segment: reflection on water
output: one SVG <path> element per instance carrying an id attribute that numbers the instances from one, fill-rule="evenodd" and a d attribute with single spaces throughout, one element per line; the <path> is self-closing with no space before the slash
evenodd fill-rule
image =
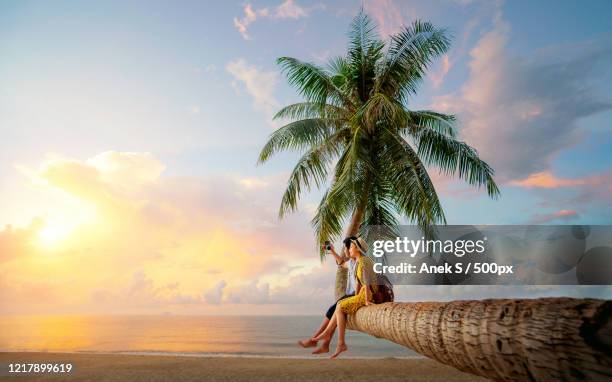
<path id="1" fill-rule="evenodd" d="M 9 316 L 0 318 L 0 351 L 50 351 L 133 352 L 160 352 L 206 354 L 276 356 L 308 356 L 311 352 L 297 347 L 296 340 L 309 336 L 320 323 L 321 317 L 301 316 L 254 316 L 250 317 L 228 316 L 30 316 L 24 317 Z M 384 340 L 379 340 L 358 332 L 349 331 L 347 337 L 350 348 L 349 356 L 360 357 L 400 357 L 415 356 L 413 352 Z"/>

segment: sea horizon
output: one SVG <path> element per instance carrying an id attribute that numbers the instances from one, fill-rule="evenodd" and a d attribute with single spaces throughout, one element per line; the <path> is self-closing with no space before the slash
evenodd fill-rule
<path id="1" fill-rule="evenodd" d="M 0 352 L 25 352 L 148 355 L 198 357 L 286 358 L 301 359 L 328 358 L 309 354 L 314 349 L 302 349 L 297 344 L 298 340 L 309 336 L 321 321 L 321 317 L 312 315 L 254 315 L 248 316 L 226 315 L 125 314 L 83 315 L 77 314 L 55 314 L 51 315 L 0 315 Z M 349 331 L 347 335 L 351 345 L 347 358 L 420 358 L 415 352 L 385 340 L 378 339 L 356 331 Z"/>

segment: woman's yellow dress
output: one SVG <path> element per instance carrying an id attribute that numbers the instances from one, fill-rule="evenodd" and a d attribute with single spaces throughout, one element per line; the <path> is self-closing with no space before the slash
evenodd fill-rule
<path id="1" fill-rule="evenodd" d="M 358 283 L 361 287 L 358 293 L 351 297 L 341 300 L 338 304 L 339 309 L 346 314 L 353 314 L 366 303 L 366 287 L 370 286 L 370 298 L 372 298 L 372 292 L 376 290 L 377 286 L 374 280 L 376 280 L 375 274 L 373 268 L 374 263 L 368 256 L 361 256 L 357 262 L 356 277 Z"/>

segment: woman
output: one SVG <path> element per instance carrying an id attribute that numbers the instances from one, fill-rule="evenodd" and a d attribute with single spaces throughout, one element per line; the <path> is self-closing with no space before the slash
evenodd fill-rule
<path id="1" fill-rule="evenodd" d="M 356 260 L 357 264 L 356 275 L 357 286 L 355 295 L 339 301 L 333 316 L 326 328 L 320 335 L 313 339 L 318 340 L 329 341 L 333 334 L 337 325 L 339 331 L 337 348 L 335 352 L 330 358 L 334 359 L 340 354 L 348 349 L 345 341 L 346 319 L 346 314 L 355 314 L 360 307 L 373 304 L 373 295 L 376 291 L 377 286 L 374 281 L 376 280 L 373 268 L 373 262 L 370 258 L 366 256 L 367 249 L 367 245 L 362 238 L 350 237 L 344 240 L 344 243 L 348 249 L 350 257 Z"/>

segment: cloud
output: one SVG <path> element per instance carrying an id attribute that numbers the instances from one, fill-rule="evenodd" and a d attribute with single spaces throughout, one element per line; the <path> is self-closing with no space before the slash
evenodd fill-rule
<path id="1" fill-rule="evenodd" d="M 242 84 L 247 92 L 253 99 L 254 107 L 259 110 L 265 113 L 267 118 L 271 120 L 274 112 L 280 104 L 274 96 L 274 91 L 278 81 L 278 76 L 277 72 L 271 71 L 266 71 L 249 64 L 243 59 L 237 59 L 226 64 L 226 69 L 234 78 L 234 86 L 238 88 L 238 83 Z"/>
<path id="2" fill-rule="evenodd" d="M 434 88 L 439 88 L 452 66 L 448 53 L 442 57 L 441 65 L 438 72 L 430 72 L 430 77 Z"/>
<path id="3" fill-rule="evenodd" d="M 207 303 L 215 305 L 219 305 L 221 303 L 223 296 L 223 292 L 227 284 L 224 280 L 221 280 L 212 288 L 204 294 L 204 298 Z"/>
<path id="4" fill-rule="evenodd" d="M 535 173 L 524 179 L 517 180 L 513 180 L 508 183 L 509 185 L 527 188 L 552 188 L 571 187 L 589 184 L 595 178 L 585 179 L 587 178 L 575 179 L 570 179 L 558 177 L 548 171 Z"/>
<path id="5" fill-rule="evenodd" d="M 565 178 L 556 176 L 552 172 L 546 171 L 547 172 L 535 173 L 524 179 L 510 181 L 507 185 L 518 187 L 546 191 L 546 202 L 543 204 L 549 206 L 556 205 L 565 206 L 570 205 L 578 207 L 583 207 L 590 204 L 600 204 L 605 208 L 612 199 L 612 173 L 611 171 L 579 178 Z M 574 196 L 568 198 L 566 190 L 569 190 Z"/>
<path id="6" fill-rule="evenodd" d="M 293 0 L 285 0 L 283 3 L 276 7 L 273 17 L 282 19 L 287 18 L 294 19 L 298 19 L 303 17 L 307 17 L 310 11 L 300 6 Z"/>
<path id="7" fill-rule="evenodd" d="M 524 179 L 512 180 L 506 184 L 509 186 L 527 189 L 542 200 L 537 205 L 544 210 L 559 209 L 553 214 L 536 214 L 529 219 L 530 224 L 539 224 L 555 220 L 562 220 L 577 219 L 588 216 L 588 220 L 584 223 L 592 224 L 597 221 L 606 224 L 612 200 L 612 171 L 576 178 L 567 178 L 558 176 L 550 171 L 538 172 Z M 576 214 L 568 213 L 576 210 Z"/>
<path id="8" fill-rule="evenodd" d="M 524 179 L 510 181 L 508 185 L 533 189 L 551 189 L 572 188 L 581 190 L 583 193 L 588 192 L 592 194 L 597 192 L 606 193 L 612 192 L 612 172 L 609 171 L 599 174 L 592 175 L 580 178 L 567 178 L 559 177 L 548 171 L 536 173 Z"/>
<path id="9" fill-rule="evenodd" d="M 563 209 L 565 210 L 560 210 L 552 213 L 546 214 L 536 214 L 532 216 L 530 223 L 533 224 L 540 224 L 549 223 L 555 221 L 566 221 L 575 219 L 579 218 L 579 214 L 574 210 L 569 210 Z"/>
<path id="10" fill-rule="evenodd" d="M 268 8 L 264 8 L 254 9 L 250 3 L 245 4 L 243 10 L 245 15 L 241 18 L 234 18 L 234 25 L 245 40 L 250 40 L 250 36 L 248 33 L 249 26 L 258 19 L 264 18 L 283 19 L 292 19 L 296 20 L 302 18 L 308 17 L 312 11 L 319 8 L 324 8 L 320 3 L 312 7 L 306 8 L 302 7 L 293 0 L 285 0 L 285 1 L 271 10 Z"/>
<path id="11" fill-rule="evenodd" d="M 401 11 L 395 3 L 391 0 L 370 0 L 364 2 L 364 9 L 367 14 L 371 16 L 378 26 L 378 30 L 383 37 L 386 38 L 395 33 L 404 25 L 404 22 Z"/>
<path id="12" fill-rule="evenodd" d="M 225 306 L 239 306 L 243 305 L 250 306 L 276 306 L 290 308 L 293 314 L 314 313 L 323 313 L 333 301 L 333 288 L 335 277 L 335 266 L 327 263 L 310 268 L 290 277 L 282 284 L 274 286 L 263 280 L 252 280 L 248 282 L 228 287 L 221 283 L 210 290 L 205 294 L 210 296 L 215 302 Z"/>
<path id="13" fill-rule="evenodd" d="M 164 175 L 165 165 L 150 153 L 108 151 L 84 160 L 61 157 L 48 158 L 36 169 L 29 172 L 42 193 L 61 193 L 75 202 L 60 205 L 50 216 L 43 212 L 27 226 L 0 228 L 0 279 L 11 288 L 0 295 L 0 307 L 19 296 L 19 306 L 10 309 L 25 313 L 48 312 L 112 312 L 141 313 L 174 310 L 181 312 L 223 313 L 222 301 L 244 285 L 257 285 L 258 294 L 240 301 L 239 306 L 265 302 L 263 284 L 272 291 L 283 283 L 304 265 L 311 267 L 319 262 L 311 233 L 303 231 L 308 225 L 308 215 L 299 213 L 288 217 L 278 225 L 277 208 L 284 186 L 285 176 L 262 177 L 230 175 L 205 177 L 180 177 Z M 41 304 L 37 293 L 41 288 L 46 290 L 47 302 Z M 238 297 L 231 297 L 238 304 Z"/>
<path id="14" fill-rule="evenodd" d="M 246 285 L 238 287 L 228 291 L 226 301 L 231 304 L 255 304 L 257 305 L 270 303 L 270 285 L 267 283 L 260 283 L 257 281 L 253 281 Z"/>
<path id="15" fill-rule="evenodd" d="M 81 219 L 81 204 L 60 204 L 59 216 L 42 214 L 27 226 L 0 228 L 0 312 L 17 314 L 52 313 L 160 313 L 165 312 L 211 314 L 310 314 L 322 312 L 332 302 L 335 267 L 333 262 L 319 263 L 311 232 L 307 230 L 309 218 L 306 212 L 290 215 L 280 224 L 277 219 L 278 202 L 285 186 L 285 175 L 262 177 L 231 175 L 203 177 L 179 177 L 165 174 L 165 164 L 150 153 L 128 153 L 109 151 L 86 160 L 58 157 L 48 159 L 32 172 L 40 182 L 41 191 L 53 193 L 57 191 L 90 206 L 92 212 Z M 40 239 L 47 228 L 53 234 L 50 241 Z M 571 218 L 571 212 L 557 212 L 557 219 Z M 61 230 L 68 223 L 70 230 Z"/>
<path id="16" fill-rule="evenodd" d="M 248 33 L 248 29 L 249 25 L 255 21 L 260 17 L 264 17 L 268 16 L 269 12 L 267 8 L 265 8 L 254 10 L 251 5 L 252 4 L 247 3 L 243 8 L 244 12 L 244 17 L 240 19 L 238 18 L 234 18 L 234 25 L 243 37 L 245 39 L 249 41 L 250 37 Z"/>
<path id="17" fill-rule="evenodd" d="M 43 226 L 44 222 L 40 219 L 35 219 L 26 227 L 15 227 L 8 225 L 0 231 L 0 264 L 4 262 L 24 256 L 28 251 L 35 240 L 37 234 Z"/>
<path id="18" fill-rule="evenodd" d="M 434 103 L 434 107 L 459 114 L 462 125 L 461 136 L 470 144 L 477 148 L 482 158 L 489 162 L 496 171 L 497 181 L 511 181 L 546 171 L 557 154 L 578 142 L 584 134 L 579 125 L 580 119 L 612 108 L 612 104 L 597 95 L 594 83 L 598 73 L 612 58 L 612 45 L 602 41 L 588 42 L 574 45 L 549 47 L 541 50 L 528 59 L 514 56 L 506 48 L 511 32 L 511 27 L 498 13 L 493 22 L 493 28 L 482 36 L 471 51 L 470 76 L 459 93 L 439 97 Z"/>
<path id="19" fill-rule="evenodd" d="M 90 296 L 90 300 L 95 304 L 99 306 L 107 305 L 112 303 L 116 308 L 119 307 L 132 310 L 137 309 L 146 309 L 152 306 L 166 307 L 179 306 L 187 307 L 195 305 L 201 305 L 204 301 L 196 294 L 190 294 L 182 293 L 179 281 L 159 285 L 141 269 L 133 273 L 131 280 L 122 287 L 115 290 L 104 288 L 93 290 Z"/>
<path id="20" fill-rule="evenodd" d="M 451 2 L 456 3 L 458 5 L 463 6 L 467 6 L 472 4 L 476 1 L 474 0 L 451 0 Z"/>
<path id="21" fill-rule="evenodd" d="M 579 187 L 579 194 L 573 201 L 576 203 L 601 203 L 605 208 L 609 208 L 610 204 L 612 201 L 612 170 L 605 173 L 584 178 L 584 184 Z"/>
<path id="22" fill-rule="evenodd" d="M 268 187 L 268 183 L 262 179 L 255 177 L 249 177 L 245 178 L 239 179 L 240 184 L 244 186 L 249 189 L 260 189 Z"/>
<path id="23" fill-rule="evenodd" d="M 99 172 L 101 181 L 118 186 L 137 186 L 156 181 L 165 169 L 164 165 L 150 153 L 136 152 L 126 152 L 108 151 L 97 155 L 87 160 L 85 164 L 91 166 Z"/>

